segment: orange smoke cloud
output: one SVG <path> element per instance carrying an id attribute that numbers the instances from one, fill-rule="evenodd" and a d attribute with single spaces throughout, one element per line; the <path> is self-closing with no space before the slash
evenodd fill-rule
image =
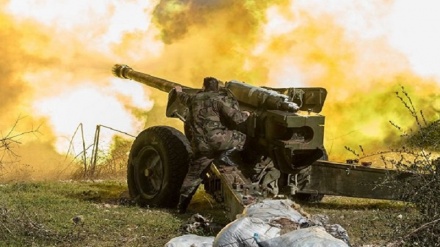
<path id="1" fill-rule="evenodd" d="M 32 162 L 30 170 L 51 170 L 49 166 L 64 168 L 61 164 L 68 165 L 63 154 L 69 150 L 70 140 L 77 126 L 82 122 L 85 127 L 85 138 L 88 146 L 92 144 L 96 124 L 101 124 L 128 132 L 135 133 L 141 129 L 144 123 L 135 116 L 140 111 L 151 109 L 153 103 L 140 85 L 114 79 L 109 71 L 116 59 L 110 50 L 113 39 L 118 39 L 119 15 L 114 15 L 104 22 L 98 22 L 99 18 L 91 9 L 88 18 L 78 19 L 78 15 L 70 16 L 64 11 L 68 4 L 64 5 L 57 1 L 28 2 L 16 1 L 3 2 L 2 6 L 0 35 L 2 36 L 2 51 L 1 106 L 2 124 L 0 129 L 3 136 L 13 128 L 13 132 L 17 134 L 38 128 L 38 132 L 19 136 L 21 145 L 13 150 L 17 155 L 7 156 L 1 161 L 8 163 L 18 157 L 22 163 Z M 96 13 L 106 16 L 114 12 L 114 8 L 106 6 L 103 12 Z M 109 142 L 113 133 L 107 137 L 104 132 L 101 137 Z M 16 118 L 20 118 L 19 125 L 13 126 Z M 106 30 L 106 24 L 115 26 L 110 30 Z M 81 5 L 88 7 L 86 2 L 77 2 Z M 74 156 L 83 150 L 78 147 Z M 39 143 L 41 147 L 39 151 L 35 148 Z M 52 161 L 48 162 L 48 157 L 53 157 Z M 42 16 L 34 16 L 38 12 Z M 71 7 L 69 13 L 75 10 Z M 89 23 L 100 23 L 95 25 Z"/>
<path id="2" fill-rule="evenodd" d="M 414 120 L 394 94 L 403 84 L 413 97 L 414 104 L 424 110 L 429 119 L 439 119 L 439 82 L 434 79 L 416 74 L 411 63 L 404 53 L 391 46 L 388 38 L 379 27 L 393 8 L 393 1 L 379 1 L 368 4 L 343 3 L 349 10 L 356 11 L 354 15 L 341 17 L 346 9 L 335 6 L 328 6 L 332 11 L 315 10 L 313 8 L 324 9 L 319 1 L 276 1 L 260 4 L 256 1 L 238 2 L 211 1 L 208 5 L 201 1 L 161 1 L 155 10 L 155 20 L 161 29 L 161 37 L 167 45 L 163 52 L 163 56 L 153 63 L 159 65 L 162 76 L 178 81 L 187 78 L 192 82 L 200 82 L 202 77 L 208 73 L 226 80 L 237 79 L 258 85 L 285 86 L 314 86 L 325 87 L 329 93 L 323 113 L 327 116 L 325 143 L 331 158 L 342 160 L 351 155 L 344 147 L 362 145 L 366 151 L 373 152 L 392 144 L 383 142 L 390 135 L 397 136 L 390 124 L 390 120 L 398 123 L 403 127 L 410 127 Z M 178 59 L 176 63 L 161 63 L 163 57 Z"/>
<path id="3" fill-rule="evenodd" d="M 215 76 L 222 80 L 238 79 L 255 85 L 287 87 L 310 86 L 325 87 L 329 92 L 323 114 L 327 116 L 325 144 L 330 154 L 330 159 L 344 159 L 347 154 L 343 147 L 362 145 L 375 149 L 388 145 L 384 142 L 392 132 L 389 120 L 405 125 L 412 121 L 393 93 L 401 84 L 407 88 L 416 106 L 424 110 L 429 119 L 439 119 L 439 83 L 435 78 L 417 74 L 411 61 L 405 53 L 395 48 L 381 24 L 397 5 L 391 1 L 376 1 L 360 4 L 344 1 L 337 5 L 316 0 L 312 1 L 275 0 L 271 1 L 223 1 L 184 0 L 162 1 L 65 1 L 51 0 L 22 2 L 24 1 L 2 1 L 0 16 L 2 45 L 0 107 L 3 121 L 0 130 L 5 131 L 18 115 L 28 116 L 25 126 L 43 123 L 38 141 L 53 146 L 58 153 L 66 152 L 69 140 L 79 123 L 84 123 L 88 143 L 92 142 L 95 126 L 100 123 L 135 135 L 144 127 L 159 124 L 180 126 L 179 121 L 165 118 L 166 94 L 133 82 L 112 77 L 110 70 L 114 63 L 125 63 L 140 71 L 198 88 L 205 76 Z"/>

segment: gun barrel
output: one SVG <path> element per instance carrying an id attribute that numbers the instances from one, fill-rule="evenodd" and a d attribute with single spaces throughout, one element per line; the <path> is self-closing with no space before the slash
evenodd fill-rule
<path id="1" fill-rule="evenodd" d="M 125 79 L 130 79 L 142 83 L 146 85 L 160 90 L 167 93 L 175 87 L 179 86 L 183 88 L 188 88 L 180 84 L 156 77 L 140 72 L 134 70 L 127 65 L 121 64 L 115 64 L 112 69 L 112 73 L 117 77 Z"/>

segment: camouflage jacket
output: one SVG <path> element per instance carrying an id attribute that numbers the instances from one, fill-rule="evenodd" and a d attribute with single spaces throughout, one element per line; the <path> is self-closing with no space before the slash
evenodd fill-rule
<path id="1" fill-rule="evenodd" d="M 227 130 L 232 126 L 242 123 L 247 119 L 247 114 L 243 113 L 239 108 L 238 102 L 232 97 L 226 89 L 222 89 L 217 92 L 208 91 L 208 92 L 201 91 L 195 94 L 189 94 L 182 92 L 176 93 L 179 100 L 189 108 L 189 113 L 186 122 L 190 125 L 192 138 L 193 147 L 198 147 L 201 142 L 209 142 L 208 140 L 214 135 L 222 133 Z"/>

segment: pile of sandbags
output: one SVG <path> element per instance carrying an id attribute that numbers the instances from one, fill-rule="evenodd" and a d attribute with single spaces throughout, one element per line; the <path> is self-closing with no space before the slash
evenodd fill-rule
<path id="1" fill-rule="evenodd" d="M 328 224 L 328 217 L 321 215 L 312 216 L 302 211 L 300 207 L 291 200 L 264 200 L 264 201 L 247 206 L 241 215 L 235 220 L 226 226 L 214 237 L 207 239 L 202 239 L 203 242 L 196 242 L 196 239 L 186 245 L 182 245 L 186 235 L 179 237 L 173 239 L 164 246 L 169 247 L 182 247 L 191 246 L 196 247 L 200 246 L 229 247 L 254 247 L 278 246 L 282 247 L 311 246 L 345 247 L 350 246 L 347 232 L 339 224 Z M 181 245 L 171 245 L 174 243 L 181 243 Z"/>

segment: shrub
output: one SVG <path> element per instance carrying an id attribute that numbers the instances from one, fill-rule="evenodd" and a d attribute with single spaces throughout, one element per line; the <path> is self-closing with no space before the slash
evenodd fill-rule
<path id="1" fill-rule="evenodd" d="M 420 212 L 419 217 L 410 221 L 392 222 L 395 226 L 395 244 L 403 246 L 440 246 L 440 198 L 437 193 L 440 191 L 440 157 L 437 157 L 440 150 L 440 120 L 436 120 L 431 122 L 427 121 L 422 111 L 418 112 L 414 106 L 410 97 L 403 86 L 400 93 L 396 91 L 396 95 L 415 120 L 414 129 L 405 130 L 391 121 L 390 122 L 401 134 L 402 140 L 401 147 L 392 150 L 381 154 L 382 159 L 386 166 L 395 168 L 398 173 L 388 176 L 385 182 L 398 189 L 399 194 L 406 203 L 408 208 L 415 208 Z M 386 154 L 393 154 L 391 159 Z"/>

